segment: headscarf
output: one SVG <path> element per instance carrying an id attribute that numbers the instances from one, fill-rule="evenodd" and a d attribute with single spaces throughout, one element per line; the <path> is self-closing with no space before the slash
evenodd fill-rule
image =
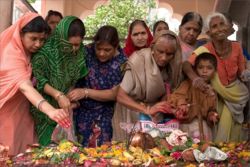
<path id="1" fill-rule="evenodd" d="M 169 78 L 170 83 L 172 88 L 176 89 L 179 86 L 182 79 L 182 52 L 180 42 L 178 36 L 173 32 L 169 30 L 162 30 L 154 39 L 151 44 L 151 48 L 152 48 L 154 44 L 158 41 L 159 38 L 163 36 L 168 35 L 172 36 L 176 41 L 176 50 L 175 54 L 173 58 L 169 63 L 169 65 L 167 71 Z"/>
<path id="2" fill-rule="evenodd" d="M 43 91 L 44 85 L 49 82 L 50 85 L 57 89 L 66 93 L 71 86 L 79 79 L 85 76 L 88 72 L 86 67 L 85 60 L 85 50 L 82 43 L 79 50 L 75 53 L 72 52 L 73 46 L 69 43 L 68 38 L 68 32 L 70 25 L 74 20 L 79 18 L 72 16 L 65 16 L 59 23 L 56 28 L 50 36 L 43 47 L 33 56 L 32 63 L 34 74 L 38 81 L 37 88 L 39 91 Z M 66 82 L 67 76 L 64 72 L 62 65 L 66 66 L 71 63 L 72 70 L 69 72 L 72 72 L 69 77 L 74 80 L 69 85 L 65 84 Z M 39 62 L 43 63 L 49 61 L 47 65 L 49 70 L 50 71 L 43 72 L 45 76 L 40 78 L 35 74 L 39 74 L 39 70 L 43 69 L 42 68 Z M 75 72 L 77 74 L 72 74 Z"/>
<path id="3" fill-rule="evenodd" d="M 11 26 L 1 33 L 0 38 L 0 108 L 11 98 L 15 95 L 18 90 L 20 85 L 23 81 L 30 80 L 32 70 L 30 64 L 30 57 L 26 55 L 25 50 L 22 43 L 20 33 L 23 27 L 29 23 L 30 21 L 39 16 L 37 13 L 32 13 L 30 12 L 21 17 L 16 23 Z"/>
<path id="4" fill-rule="evenodd" d="M 125 45 L 124 50 L 125 55 L 128 57 L 135 51 L 141 49 L 142 49 L 142 48 L 138 48 L 135 46 L 134 45 L 131 37 L 132 33 L 132 29 L 131 32 L 129 29 L 129 33 L 127 37 Z M 153 39 L 153 37 L 148 27 L 144 27 L 146 28 L 146 33 L 147 31 L 148 37 L 147 42 L 145 47 L 142 47 L 145 48 L 149 47 Z"/>
<path id="5" fill-rule="evenodd" d="M 32 61 L 33 74 L 37 81 L 37 89 L 43 96 L 46 100 L 56 108 L 58 108 L 58 104 L 55 99 L 44 92 L 44 87 L 46 83 L 47 83 L 54 88 L 66 94 L 70 88 L 74 86 L 77 81 L 78 80 L 86 75 L 88 71 L 86 67 L 85 60 L 85 50 L 82 43 L 77 53 L 72 52 L 73 46 L 68 40 L 68 33 L 71 23 L 78 18 L 74 16 L 65 16 L 59 23 L 56 28 L 50 36 L 43 47 L 33 56 Z M 57 123 L 52 120 L 46 115 L 38 110 L 32 105 L 31 112 L 36 124 L 36 131 L 38 139 L 40 144 L 45 145 L 49 144 L 51 139 L 52 134 Z"/>

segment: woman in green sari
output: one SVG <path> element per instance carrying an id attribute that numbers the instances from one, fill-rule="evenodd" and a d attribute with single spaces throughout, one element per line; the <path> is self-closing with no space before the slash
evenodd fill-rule
<path id="1" fill-rule="evenodd" d="M 85 50 L 82 43 L 83 38 L 85 34 L 85 30 L 84 25 L 81 20 L 76 17 L 72 16 L 67 16 L 58 24 L 55 30 L 48 39 L 44 46 L 33 57 L 32 62 L 33 74 L 36 81 L 36 88 L 50 104 L 57 108 L 61 108 L 65 110 L 69 113 L 74 105 L 67 97 L 65 94 L 73 87 L 77 80 L 84 77 L 88 73 L 85 63 Z M 31 107 L 31 111 L 35 121 L 35 127 L 38 138 L 41 145 L 47 145 L 50 143 L 52 134 L 57 124 L 47 116 L 41 112 L 39 112 L 35 107 Z"/>

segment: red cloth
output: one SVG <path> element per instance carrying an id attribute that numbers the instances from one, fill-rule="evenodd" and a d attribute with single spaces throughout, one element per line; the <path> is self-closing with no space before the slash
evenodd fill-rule
<path id="1" fill-rule="evenodd" d="M 135 46 L 134 45 L 131 38 L 131 33 L 133 32 L 129 31 L 128 37 L 127 37 L 124 49 L 124 52 L 127 57 L 129 57 L 134 51 L 142 49 L 142 48 L 138 48 Z M 145 47 L 142 47 L 145 48 L 149 47 L 153 39 L 153 37 L 148 27 L 146 27 L 146 29 L 148 36 L 147 43 Z"/>

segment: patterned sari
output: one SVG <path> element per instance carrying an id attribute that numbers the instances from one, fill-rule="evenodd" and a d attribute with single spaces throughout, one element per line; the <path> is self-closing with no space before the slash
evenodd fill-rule
<path id="1" fill-rule="evenodd" d="M 110 142 L 112 138 L 112 119 L 114 111 L 114 107 L 115 101 L 111 101 L 103 102 L 94 100 L 89 98 L 90 99 L 84 99 L 80 100 L 80 107 L 74 110 L 74 120 L 76 124 L 76 132 L 79 139 L 79 142 L 83 144 L 84 146 L 88 146 L 90 141 L 88 140 L 94 135 L 94 131 L 92 126 L 94 123 L 101 129 L 101 133 L 98 138 L 97 145 L 101 145 L 105 142 Z M 84 88 L 88 88 L 98 90 L 112 89 L 115 86 L 119 85 L 122 79 L 122 69 L 123 65 L 127 60 L 122 50 L 119 49 L 120 54 L 103 63 L 98 60 L 96 56 L 95 50 L 95 46 L 91 44 L 91 46 L 87 48 L 87 53 L 88 53 L 86 58 L 87 66 L 89 70 L 89 74 L 78 82 L 76 87 Z"/>
<path id="2" fill-rule="evenodd" d="M 74 86 L 78 79 L 82 78 L 88 73 L 85 63 L 85 50 L 82 44 L 76 54 L 72 52 L 72 45 L 67 41 L 68 37 L 68 32 L 70 24 L 78 17 L 71 16 L 67 16 L 60 22 L 43 47 L 39 51 L 38 53 L 34 55 L 32 60 L 33 74 L 37 81 L 37 89 L 49 103 L 58 109 L 58 104 L 56 100 L 52 97 L 48 95 L 44 92 L 44 88 L 45 84 L 48 84 L 54 88 L 66 94 L 70 88 Z M 40 144 L 45 145 L 49 144 L 50 142 L 53 131 L 56 126 L 56 122 L 52 120 L 46 115 L 38 110 L 33 106 L 31 112 L 34 118 L 35 122 L 35 129 L 37 133 Z"/>

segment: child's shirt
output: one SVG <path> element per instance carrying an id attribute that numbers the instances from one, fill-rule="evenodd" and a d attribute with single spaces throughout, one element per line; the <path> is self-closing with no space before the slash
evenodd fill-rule
<path id="1" fill-rule="evenodd" d="M 190 104 L 190 107 L 189 107 L 187 119 L 182 122 L 185 123 L 190 123 L 193 119 L 197 117 L 198 119 L 198 114 L 201 113 L 203 119 L 207 121 L 208 115 L 210 111 L 216 112 L 216 96 L 215 92 L 213 96 L 212 96 L 202 92 L 201 90 L 192 86 L 192 84 L 191 80 L 186 80 L 181 83 L 181 84 L 170 96 L 168 100 L 169 103 L 175 108 L 177 108 L 179 104 L 184 102 L 182 101 L 184 101 L 188 104 Z"/>

